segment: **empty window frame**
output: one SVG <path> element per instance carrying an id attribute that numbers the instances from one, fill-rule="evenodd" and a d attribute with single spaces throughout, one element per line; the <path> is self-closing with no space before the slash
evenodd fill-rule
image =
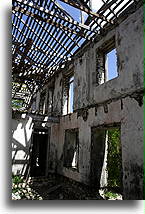
<path id="1" fill-rule="evenodd" d="M 45 101 L 46 97 L 46 90 L 42 92 L 40 96 L 39 110 L 40 115 L 41 114 L 45 114 L 46 105 Z"/>
<path id="2" fill-rule="evenodd" d="M 47 101 L 48 111 L 48 115 L 52 115 L 53 111 L 53 103 L 54 91 L 54 87 L 50 87 L 48 90 L 48 96 Z"/>
<path id="3" fill-rule="evenodd" d="M 36 112 L 36 98 L 33 98 L 31 108 L 31 112 L 34 113 Z"/>
<path id="4" fill-rule="evenodd" d="M 66 77 L 64 81 L 63 88 L 63 103 L 62 114 L 65 115 L 72 113 L 73 113 L 73 105 L 74 89 L 74 76 L 68 76 L 70 77 Z"/>
<path id="5" fill-rule="evenodd" d="M 78 136 L 79 132 L 78 129 L 73 129 L 69 130 L 65 130 L 65 136 L 64 149 L 63 153 L 64 151 L 64 167 L 70 168 L 78 170 L 79 153 L 79 141 Z"/>
<path id="6" fill-rule="evenodd" d="M 102 47 L 97 49 L 96 54 L 96 60 L 97 80 L 97 84 L 99 85 L 104 83 L 108 81 L 117 77 L 118 76 L 117 65 L 117 55 L 115 45 L 115 39 L 113 38 L 102 46 Z"/>

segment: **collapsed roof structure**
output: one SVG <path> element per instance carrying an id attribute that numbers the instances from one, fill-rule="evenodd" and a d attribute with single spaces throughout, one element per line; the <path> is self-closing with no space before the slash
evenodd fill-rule
<path id="1" fill-rule="evenodd" d="M 143 24 L 144 20 L 143 11 L 144 6 L 142 0 L 13 0 L 12 5 L 12 173 L 31 180 L 35 185 L 35 179 L 42 184 L 42 190 L 47 189 L 47 194 L 43 190 L 42 199 L 88 199 L 100 199 L 100 189 L 103 197 L 106 201 L 105 191 L 113 191 L 120 194 L 120 199 L 131 200 L 143 199 L 143 105 L 144 85 L 143 68 L 144 64 L 143 49 Z M 86 184 L 89 189 L 89 195 L 84 188 L 85 195 L 78 191 L 78 186 Z M 49 190 L 38 178 L 44 178 L 50 183 Z M 55 192 L 60 183 L 64 188 Z M 69 179 L 71 190 L 66 183 L 66 178 Z M 75 181 L 73 186 L 71 180 Z"/>
<path id="2" fill-rule="evenodd" d="M 41 87 L 42 87 L 51 76 L 65 66 L 66 62 L 73 60 L 76 51 L 86 42 L 91 40 L 92 41 L 98 36 L 102 34 L 105 30 L 107 28 L 117 23 L 118 18 L 128 6 L 132 4 L 134 8 L 142 1 L 135 0 L 101 0 L 102 4 L 101 8 L 96 12 L 92 11 L 91 0 L 63 0 L 59 1 L 53 0 L 13 0 L 12 5 L 12 100 L 19 100 L 23 102 L 23 110 L 29 108 L 33 94 Z M 61 7 L 61 2 L 73 7 L 80 11 L 85 13 L 86 20 L 83 22 L 83 14 L 80 22 L 75 20 L 74 16 Z"/>

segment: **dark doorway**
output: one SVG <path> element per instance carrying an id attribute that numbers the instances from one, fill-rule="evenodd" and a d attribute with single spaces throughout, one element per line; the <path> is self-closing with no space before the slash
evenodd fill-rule
<path id="1" fill-rule="evenodd" d="M 91 166 L 90 179 L 91 185 L 92 185 L 99 189 L 100 188 L 118 189 L 121 193 L 122 191 L 122 157 L 121 146 L 121 142 L 120 135 L 121 137 L 120 127 L 118 124 L 114 125 L 113 123 L 113 126 L 99 127 L 93 127 L 91 130 Z"/>
<path id="2" fill-rule="evenodd" d="M 33 133 L 32 142 L 32 148 L 31 161 L 30 176 L 33 177 L 45 176 L 46 172 L 47 163 L 47 159 L 49 150 L 49 143 L 50 133 L 49 135 L 48 130 L 36 129 L 35 129 Z"/>
<path id="3" fill-rule="evenodd" d="M 90 181 L 92 186 L 94 186 L 99 189 L 100 187 L 100 183 L 101 175 L 103 164 L 105 152 L 105 131 L 101 129 L 100 129 L 94 127 L 91 131 L 91 166 Z"/>

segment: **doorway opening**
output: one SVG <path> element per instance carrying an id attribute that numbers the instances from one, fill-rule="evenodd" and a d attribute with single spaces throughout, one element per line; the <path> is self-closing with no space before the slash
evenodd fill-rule
<path id="1" fill-rule="evenodd" d="M 123 175 L 122 170 L 122 161 L 121 140 L 121 132 L 120 125 L 118 124 L 114 125 L 113 123 L 113 126 L 99 127 L 93 127 L 91 130 L 92 141 L 91 148 L 91 168 L 90 179 L 91 185 L 95 186 L 98 189 L 102 189 L 106 191 L 106 192 L 110 192 L 110 196 L 112 194 L 118 193 L 122 195 L 122 179 Z"/>
<path id="2" fill-rule="evenodd" d="M 32 148 L 31 159 L 30 172 L 30 176 L 32 177 L 36 177 L 45 176 L 46 174 L 48 154 L 49 152 L 49 142 L 50 134 L 48 132 L 50 131 L 43 129 L 34 129 L 33 135 L 32 138 Z"/>

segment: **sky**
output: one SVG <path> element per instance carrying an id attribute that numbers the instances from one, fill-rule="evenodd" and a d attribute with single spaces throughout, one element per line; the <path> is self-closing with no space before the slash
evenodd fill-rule
<path id="1" fill-rule="evenodd" d="M 117 69 L 117 60 L 116 49 L 110 51 L 107 55 L 108 62 L 107 60 L 108 68 L 107 81 L 108 81 L 117 77 L 118 76 Z M 77 21 L 80 22 L 80 12 L 79 10 L 64 3 L 59 0 L 58 0 L 59 4 Z M 92 10 L 95 12 L 99 10 L 103 4 L 102 0 L 92 0 Z M 70 104 L 69 102 L 70 108 L 70 113 L 74 111 L 72 110 L 73 106 L 73 90 L 71 85 L 70 90 Z M 87 18 L 87 14 L 84 13 L 85 20 Z"/>
<path id="2" fill-rule="evenodd" d="M 11 123 L 10 119 L 11 115 L 10 110 L 10 100 L 11 94 L 9 85 L 11 80 L 10 76 L 11 62 L 11 25 L 9 16 L 11 13 L 11 1 L 1 0 L 0 3 L 0 15 L 1 13 L 0 26 L 1 31 L 0 36 L 0 45 L 1 49 L 0 56 L 0 63 L 1 67 L 0 78 L 0 95 L 2 102 L 0 102 L 0 116 L 1 120 L 0 129 L 1 138 L 0 163 L 0 181 L 1 185 L 0 198 L 0 208 L 1 214 L 33 214 L 31 213 L 40 214 L 46 214 L 50 213 L 59 214 L 79 214 L 95 214 L 99 213 L 104 214 L 144 214 L 144 200 L 132 201 L 123 201 L 120 203 L 104 203 L 104 207 L 100 201 L 95 203 L 91 202 L 87 203 L 86 202 L 82 203 L 71 202 L 63 203 L 51 201 L 44 201 L 44 203 L 37 203 L 30 202 L 13 204 L 8 198 L 10 194 L 9 188 L 10 182 L 10 173 L 9 169 L 10 164 L 11 150 L 9 146 L 11 137 L 10 131 L 11 127 Z"/>
<path id="3" fill-rule="evenodd" d="M 118 76 L 117 69 L 117 56 L 116 49 L 113 50 L 107 54 L 108 60 L 108 76 L 107 80 L 110 80 L 116 78 Z M 79 10 L 64 3 L 59 0 L 57 0 L 62 7 L 70 14 L 71 14 L 76 21 L 80 22 L 80 12 Z M 93 12 L 97 12 L 102 6 L 104 4 L 102 0 L 92 0 L 92 8 Z M 116 10 L 116 12 L 124 5 L 129 1 L 127 0 L 123 0 L 121 4 L 120 5 Z M 86 21 L 87 15 L 86 13 L 82 13 L 84 14 L 84 18 Z M 132 2 L 132 0 L 130 0 L 130 5 Z M 116 1 L 117 3 L 117 0 Z"/>
<path id="4" fill-rule="evenodd" d="M 116 53 L 116 49 L 113 50 L 107 54 L 108 60 L 108 76 L 107 80 L 110 80 L 118 76 L 117 73 L 117 62 Z M 80 22 L 80 12 L 79 10 L 64 3 L 59 0 L 58 0 L 59 4 L 70 14 L 71 14 L 76 21 Z M 99 10 L 102 6 L 103 4 L 102 0 L 92 0 L 92 10 L 95 12 Z M 86 17 L 88 16 L 84 15 L 86 19 Z"/>
<path id="5" fill-rule="evenodd" d="M 116 57 L 115 51 L 114 53 L 113 51 L 108 54 L 108 71 L 109 69 L 108 80 L 109 80 L 116 77 L 117 75 Z M 56 1 L 59 3 L 70 15 L 71 13 L 71 15 L 76 21 L 80 22 L 80 11 L 77 9 L 64 3 L 59 0 Z M 102 0 L 92 0 L 92 8 L 94 12 L 98 11 L 99 7 L 100 9 L 102 5 L 103 5 Z M 26 17 L 24 14 L 23 17 L 24 22 L 26 21 Z M 85 20 L 87 18 L 87 14 L 84 13 Z M 22 23 L 20 26 L 21 30 L 23 26 L 23 25 Z"/>
<path id="6" fill-rule="evenodd" d="M 108 79 L 107 77 L 108 81 L 117 77 L 118 76 L 117 67 L 117 60 L 116 49 L 113 49 L 112 51 L 107 54 L 108 62 L 108 72 L 109 70 L 108 75 Z"/>
<path id="7" fill-rule="evenodd" d="M 69 12 L 70 10 L 73 17 L 76 21 L 80 21 L 80 16 L 79 18 L 80 13 L 79 10 L 72 7 L 64 3 L 59 0 L 57 0 L 60 5 Z M 93 12 L 97 12 L 102 6 L 104 4 L 102 0 L 92 0 L 92 8 Z M 122 0 L 122 3 L 116 8 L 116 12 L 124 5 L 129 2 L 129 0 Z M 87 16 L 88 15 L 84 13 L 84 17 L 86 18 Z M 130 0 L 130 5 L 131 4 L 133 0 Z M 117 3 L 118 0 L 116 0 Z"/>
<path id="8" fill-rule="evenodd" d="M 80 22 L 80 11 L 77 9 L 71 6 L 68 6 L 70 5 L 64 3 L 59 0 L 57 0 L 60 5 L 68 12 L 72 12 L 70 13 L 76 21 Z M 103 5 L 102 0 L 92 0 L 92 10 L 95 12 Z M 84 13 L 84 16 L 86 20 L 87 14 Z"/>

